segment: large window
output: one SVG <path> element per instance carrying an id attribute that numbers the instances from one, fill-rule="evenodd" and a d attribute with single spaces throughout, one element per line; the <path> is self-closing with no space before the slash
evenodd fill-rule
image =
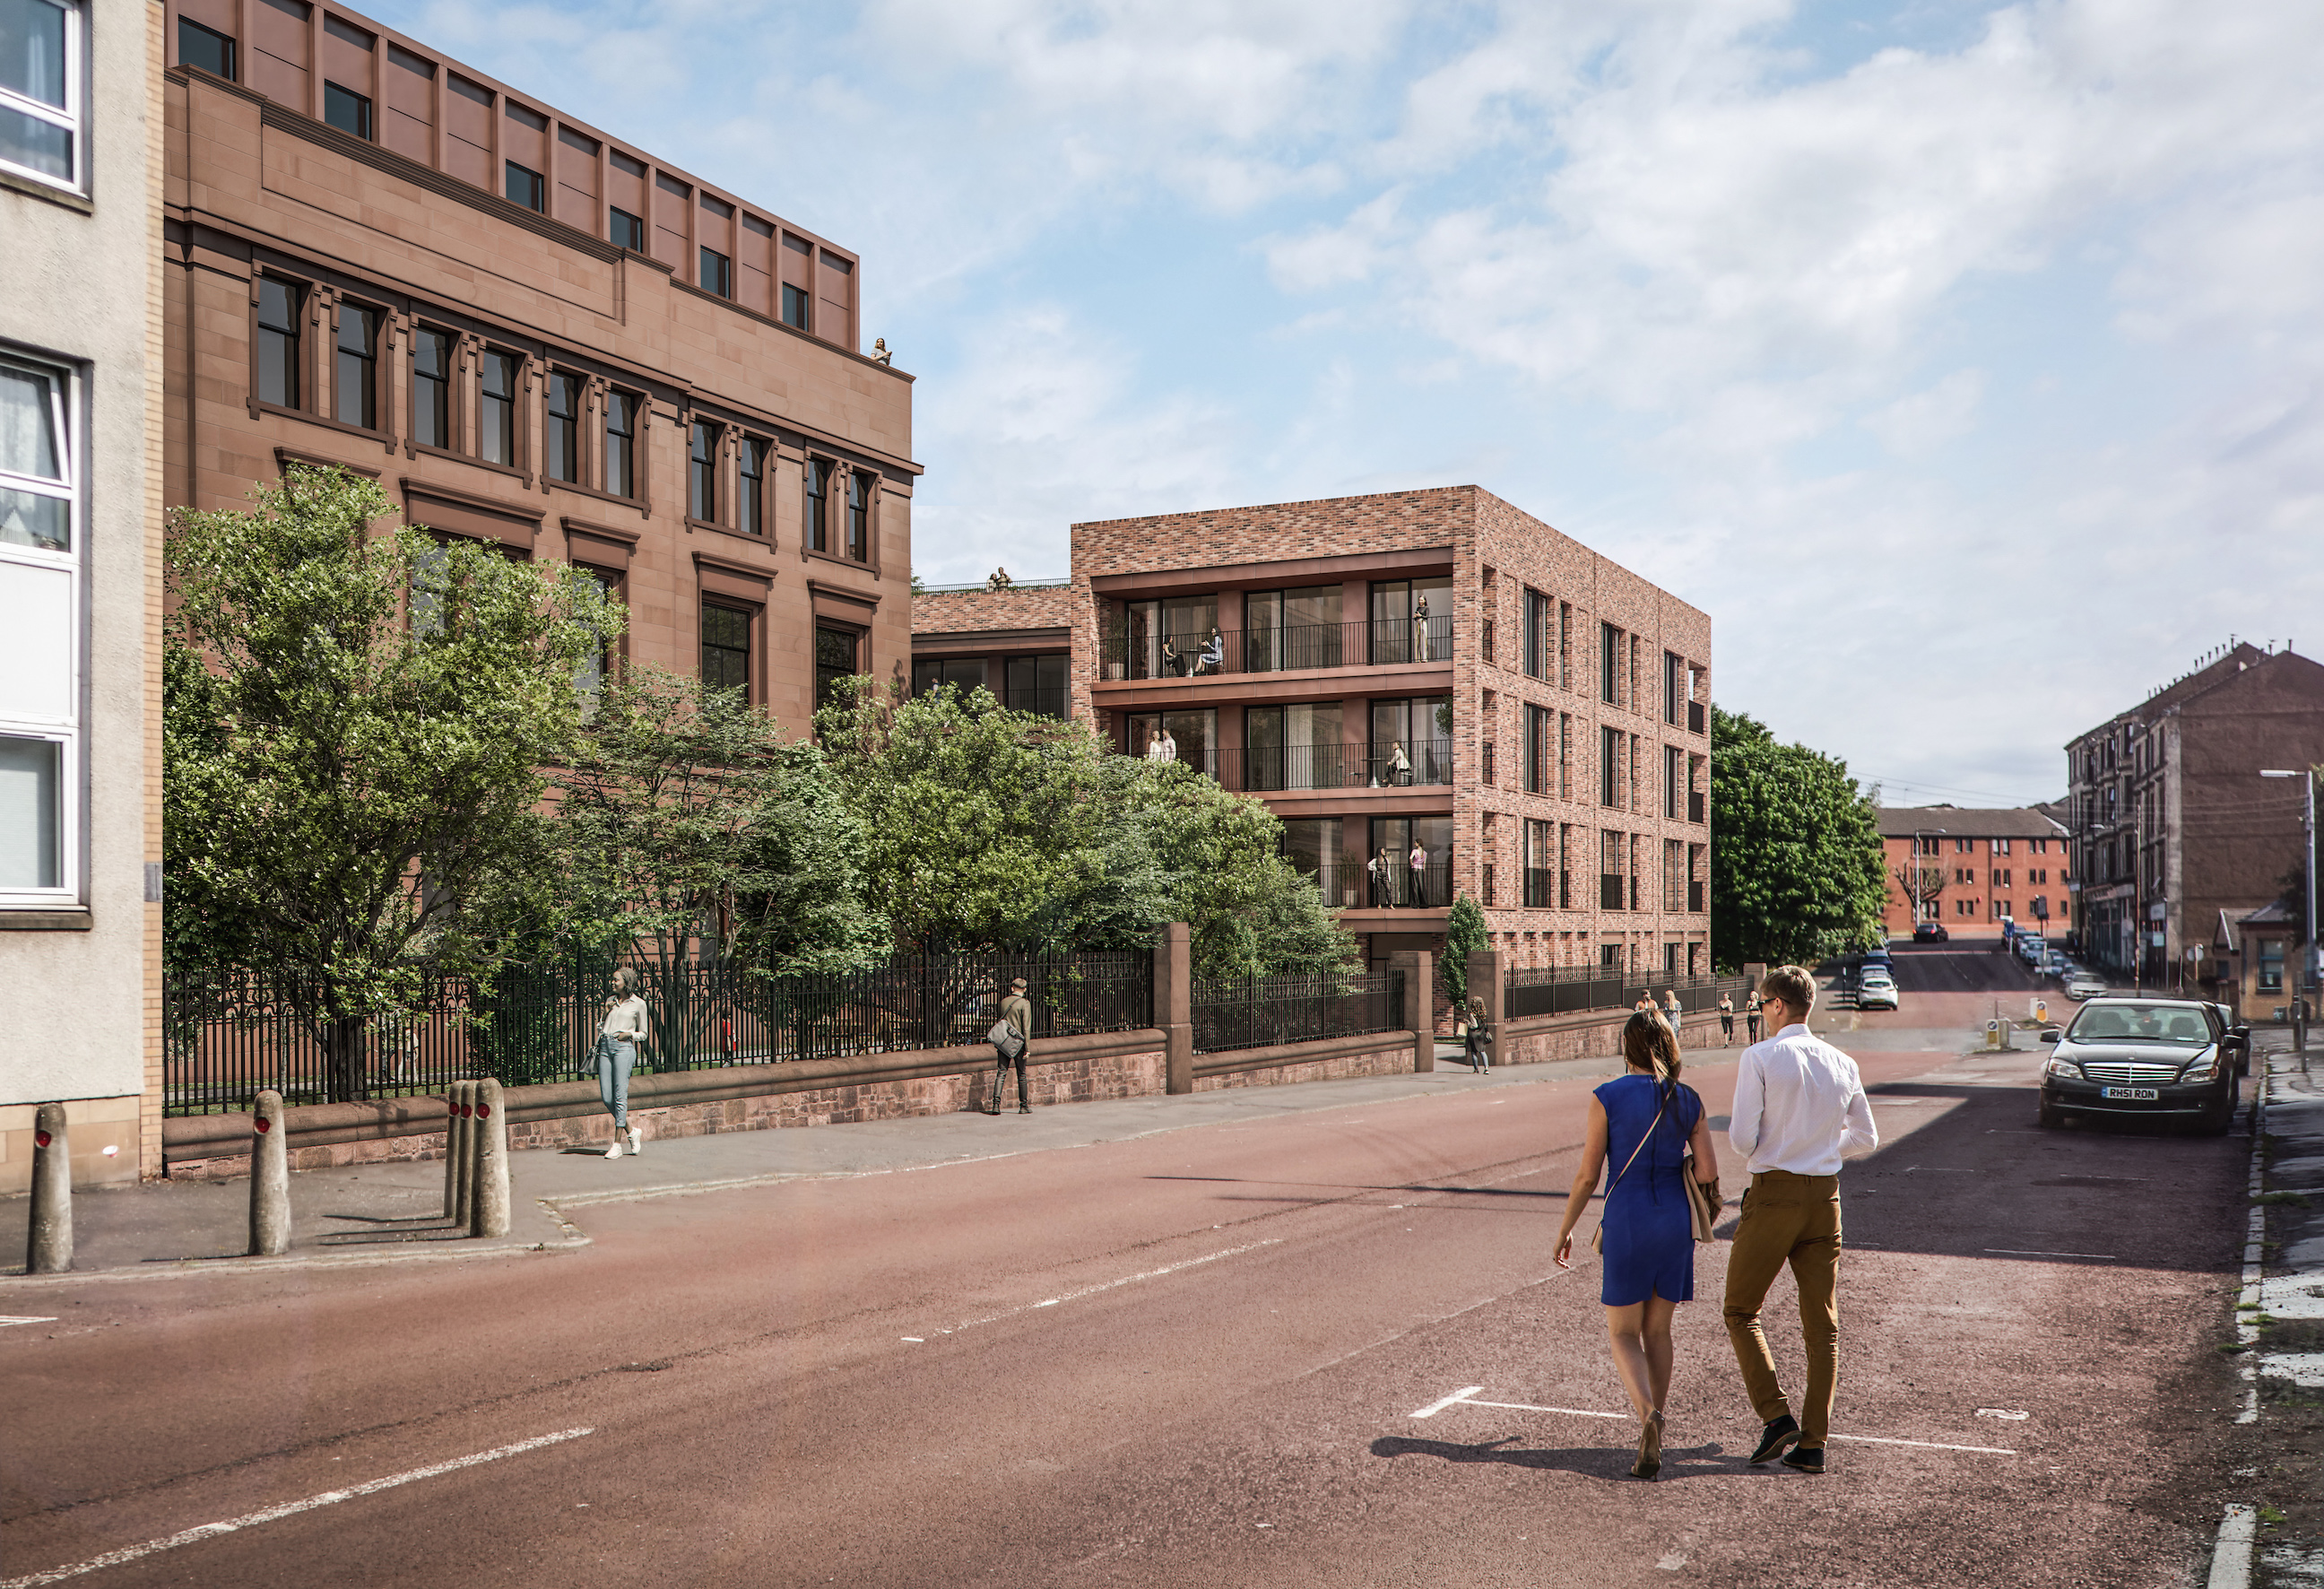
<path id="1" fill-rule="evenodd" d="M 1369 661 L 1373 666 L 1450 661 L 1452 600 L 1449 575 L 1407 580 L 1374 582 L 1370 587 L 1371 628 Z"/>
<path id="2" fill-rule="evenodd" d="M 300 402 L 300 318 L 304 291 L 295 284 L 271 277 L 262 277 L 259 282 L 256 345 L 256 388 L 258 401 L 285 408 L 297 409 Z"/>
<path id="3" fill-rule="evenodd" d="M 1342 788 L 1363 781 L 1353 776 L 1365 763 L 1349 755 L 1342 739 L 1342 703 L 1333 701 L 1248 707 L 1245 713 L 1244 790 L 1259 790 Z"/>
<path id="4" fill-rule="evenodd" d="M 84 14 L 79 0 L 0 0 L 0 165 L 69 189 L 83 187 L 82 150 Z"/>
<path id="5" fill-rule="evenodd" d="M 510 161 L 505 162 L 505 197 L 512 202 L 537 212 L 543 211 L 545 207 L 545 182 L 541 173 Z"/>
<path id="6" fill-rule="evenodd" d="M 1619 782 L 1620 768 L 1625 751 L 1625 736 L 1613 727 L 1601 726 L 1600 754 L 1600 803 L 1609 808 L 1621 805 Z"/>
<path id="7" fill-rule="evenodd" d="M 199 69 L 229 81 L 237 79 L 236 43 L 233 37 L 185 18 L 180 18 L 179 53 L 180 64 Z"/>
<path id="8" fill-rule="evenodd" d="M 732 260 L 728 255 L 703 245 L 699 250 L 699 286 L 722 297 L 733 298 Z"/>
<path id="9" fill-rule="evenodd" d="M 1531 793 L 1554 793 L 1554 775 L 1549 765 L 1554 749 L 1551 741 L 1551 714 L 1545 708 L 1528 704 L 1526 707 L 1524 789 Z"/>
<path id="10" fill-rule="evenodd" d="M 1157 762 L 1174 761 L 1214 776 L 1219 772 L 1216 709 L 1180 710 L 1128 716 L 1126 719 L 1128 753 Z"/>
<path id="11" fill-rule="evenodd" d="M 451 338 L 447 332 L 421 327 L 415 331 L 413 340 L 413 440 L 420 445 L 448 449 L 452 448 L 450 396 Z"/>
<path id="12" fill-rule="evenodd" d="M 78 888 L 75 830 L 78 807 L 79 612 L 78 401 L 69 374 L 53 366 L 0 358 L 0 611 L 7 614 L 0 665 L 0 907 L 68 903 Z"/>
<path id="13" fill-rule="evenodd" d="M 717 506 L 716 478 L 717 426 L 699 420 L 690 425 L 688 485 L 688 515 L 694 519 L 707 522 L 715 519 Z"/>
<path id="14" fill-rule="evenodd" d="M 987 686 L 987 665 L 983 659 L 918 659 L 913 663 L 912 692 L 915 697 L 927 695 L 947 686 L 954 688 L 964 699 L 976 689 Z"/>
<path id="15" fill-rule="evenodd" d="M 741 610 L 705 603 L 701 616 L 701 676 L 706 690 L 734 689 L 749 695 L 752 614 Z"/>
<path id="16" fill-rule="evenodd" d="M 1600 698 L 1607 703 L 1618 703 L 1620 699 L 1618 673 L 1622 645 L 1622 633 L 1612 624 L 1600 622 Z"/>
<path id="17" fill-rule="evenodd" d="M 846 558 L 860 562 L 868 562 L 871 558 L 870 541 L 872 496 L 875 476 L 861 468 L 851 470 L 847 476 L 846 494 Z"/>
<path id="18" fill-rule="evenodd" d="M 1665 770 L 1664 782 L 1665 798 L 1664 818 L 1674 820 L 1683 819 L 1685 815 L 1684 805 L 1688 775 L 1685 753 L 1677 747 L 1665 746 L 1664 750 Z"/>
<path id="19" fill-rule="evenodd" d="M 377 429 L 376 344 L 380 315 L 377 309 L 344 302 L 338 307 L 333 418 L 368 430 Z"/>
<path id="20" fill-rule="evenodd" d="M 1069 662 L 1066 653 L 1046 653 L 1009 658 L 1004 666 L 1006 695 L 1005 703 L 1010 710 L 1061 718 L 1065 717 Z"/>
<path id="21" fill-rule="evenodd" d="M 837 682 L 858 674 L 859 634 L 853 630 L 817 624 L 815 633 L 816 704 L 818 708 L 829 702 Z"/>
<path id="22" fill-rule="evenodd" d="M 1216 595 L 1206 594 L 1127 603 L 1124 609 L 1127 673 L 1130 678 L 1187 677 L 1218 670 L 1226 652 L 1222 635 L 1214 647 L 1211 637 L 1218 634 Z"/>
<path id="23" fill-rule="evenodd" d="M 1553 889 L 1556 860 L 1552 852 L 1551 823 L 1541 820 L 1528 820 L 1526 825 L 1525 879 L 1523 902 L 1527 909 L 1551 909 L 1556 902 Z"/>
<path id="24" fill-rule="evenodd" d="M 781 289 L 781 319 L 784 323 L 803 331 L 810 329 L 809 295 L 805 288 L 787 283 Z"/>
<path id="25" fill-rule="evenodd" d="M 516 467 L 518 363 L 516 355 L 489 349 L 483 355 L 479 413 L 479 445 L 481 457 L 487 462 L 512 467 Z"/>
<path id="26" fill-rule="evenodd" d="M 637 488 L 634 457 L 635 428 L 639 399 L 634 394 L 614 392 L 608 393 L 605 423 L 604 469 L 604 489 L 610 494 L 622 497 L 634 497 Z"/>
<path id="27" fill-rule="evenodd" d="M 736 528 L 749 533 L 765 535 L 770 528 L 766 522 L 765 476 L 771 443 L 762 439 L 745 437 L 740 440 L 737 456 Z"/>
<path id="28" fill-rule="evenodd" d="M 616 207 L 609 207 L 609 240 L 619 247 L 641 254 L 646 251 L 645 226 L 642 217 Z"/>
<path id="29" fill-rule="evenodd" d="M 562 372 L 552 372 L 547 380 L 543 469 L 549 478 L 575 484 L 580 481 L 579 422 L 582 402 L 580 377 Z"/>
<path id="30" fill-rule="evenodd" d="M 1452 712 L 1450 696 L 1373 700 L 1370 704 L 1371 782 L 1379 785 L 1444 784 L 1452 781 Z"/>
<path id="31" fill-rule="evenodd" d="M 325 88 L 325 119 L 327 124 L 369 142 L 373 137 L 372 102 L 368 97 L 334 83 L 327 82 Z"/>
<path id="32" fill-rule="evenodd" d="M 1529 588 L 1524 592 L 1525 609 L 1524 670 L 1528 676 L 1545 679 L 1549 676 L 1551 636 L 1550 630 L 1552 606 L 1548 597 Z"/>
<path id="33" fill-rule="evenodd" d="M 809 457 L 803 470 L 804 486 L 803 522 L 805 545 L 808 550 L 826 551 L 827 498 L 831 467 L 827 461 Z"/>

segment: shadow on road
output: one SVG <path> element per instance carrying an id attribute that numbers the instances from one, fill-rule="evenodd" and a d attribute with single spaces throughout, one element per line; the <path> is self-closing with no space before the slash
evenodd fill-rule
<path id="1" fill-rule="evenodd" d="M 1457 1464 L 1489 1463 L 1538 1471 L 1564 1471 L 1604 1479 L 1628 1481 L 1637 1452 L 1630 1446 L 1579 1447 L 1554 1449 L 1508 1446 L 1516 1436 L 1478 1445 L 1398 1437 L 1382 1437 L 1369 1447 L 1373 1456 L 1390 1459 L 1406 1455 L 1425 1455 Z M 1722 1445 L 1713 1442 L 1692 1447 L 1665 1447 L 1659 1483 L 1680 1478 L 1769 1477 L 1768 1470 L 1754 1470 L 1739 1457 L 1725 1455 Z"/>

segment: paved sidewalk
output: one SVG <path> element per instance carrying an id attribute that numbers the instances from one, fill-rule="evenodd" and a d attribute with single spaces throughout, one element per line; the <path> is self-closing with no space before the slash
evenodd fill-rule
<path id="1" fill-rule="evenodd" d="M 24 1277 L 14 1233 L 27 1205 L 23 1197 L 0 1201 L 0 1252 L 10 1257 L 8 1289 L 42 1287 L 98 1273 L 118 1276 L 432 1261 L 586 1245 L 577 1213 L 595 1204 L 684 1195 L 807 1177 L 899 1173 L 995 1156 L 1065 1149 L 1197 1126 L 1475 1090 L 1615 1076 L 1621 1062 L 1610 1056 L 1472 1073 L 1445 1039 L 1434 1073 L 1267 1086 L 1043 1107 L 1029 1114 L 960 1113 L 868 1122 L 648 1140 L 644 1154 L 609 1161 L 595 1151 L 527 1151 L 512 1154 L 512 1233 L 493 1241 L 473 1241 L 443 1219 L 443 1162 L 354 1165 L 292 1176 L 293 1246 L 285 1258 L 246 1258 L 248 1181 L 164 1183 L 85 1191 L 75 1198 L 76 1267 L 69 1277 Z M 1970 1033 L 1833 1031 L 1843 1047 L 1866 1050 L 1974 1047 Z M 1732 1063 L 1741 1048 L 1690 1049 L 1687 1061 L 1699 1068 Z"/>
<path id="2" fill-rule="evenodd" d="M 2264 1066 L 2268 1084 L 2264 1120 L 2266 1162 L 2257 1190 L 2265 1222 L 2258 1272 L 2238 1297 L 2238 1344 L 2253 1349 L 2245 1373 L 2253 1389 L 2256 1466 L 2246 1471 L 2258 1483 L 2251 1584 L 2271 1589 L 2324 1584 L 2324 1507 L 2318 1506 L 2315 1476 L 2324 1455 L 2324 1425 L 2318 1409 L 2324 1398 L 2324 1050 L 2312 1042 L 2308 1057 L 2292 1052 L 2289 1036 L 2270 1032 L 2262 1039 L 2269 1051 L 2255 1053 L 2255 1071 Z"/>

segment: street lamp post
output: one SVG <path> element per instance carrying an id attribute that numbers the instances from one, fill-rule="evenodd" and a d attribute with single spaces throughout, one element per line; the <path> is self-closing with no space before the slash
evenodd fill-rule
<path id="1" fill-rule="evenodd" d="M 2301 778 L 2306 782 L 2303 823 L 2305 840 L 2305 908 L 2303 923 L 2304 974 L 2296 976 L 2294 986 L 2289 991 L 2294 1027 L 2295 1047 L 2304 1057 L 2307 1045 L 2305 989 L 2318 986 L 2320 969 L 2317 929 L 2318 911 L 2317 836 L 2315 808 L 2315 768 L 2297 770 L 2261 770 L 2262 778 Z"/>

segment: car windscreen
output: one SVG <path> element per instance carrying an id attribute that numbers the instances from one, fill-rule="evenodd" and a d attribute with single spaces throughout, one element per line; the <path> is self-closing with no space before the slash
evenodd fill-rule
<path id="1" fill-rule="evenodd" d="M 2200 1012 L 2184 1007 L 2140 1003 L 2126 1003 L 2084 1007 L 2067 1033 L 2067 1040 L 2075 1043 L 2115 1041 L 2164 1044 L 2190 1048 L 2206 1047 L 2213 1040 L 2209 1024 Z"/>

